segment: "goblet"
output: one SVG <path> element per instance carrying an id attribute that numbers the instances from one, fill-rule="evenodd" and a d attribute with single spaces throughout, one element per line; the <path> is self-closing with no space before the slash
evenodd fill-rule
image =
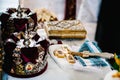
<path id="1" fill-rule="evenodd" d="M 119 67 L 118 72 L 120 72 L 120 58 L 115 52 L 114 54 L 114 58 L 116 63 Z"/>
<path id="2" fill-rule="evenodd" d="M 120 58 L 115 52 L 114 54 L 114 58 L 115 62 L 118 66 L 119 67 L 116 73 L 112 75 L 114 76 L 112 77 L 116 77 L 120 78 Z"/>

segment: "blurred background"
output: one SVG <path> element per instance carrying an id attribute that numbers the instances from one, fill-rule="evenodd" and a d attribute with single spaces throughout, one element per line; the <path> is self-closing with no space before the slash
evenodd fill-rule
<path id="1" fill-rule="evenodd" d="M 30 0 L 19 0 L 21 1 L 17 0 L 0 0 L 0 13 L 4 12 L 9 8 L 17 8 L 19 3 L 21 4 L 21 7 L 30 8 L 31 10 L 45 8 L 53 12 L 57 15 L 57 17 L 59 20 L 68 19 L 68 17 L 72 17 L 72 19 L 76 19 L 81 20 L 86 28 L 88 33 L 88 36 L 90 40 L 94 41 L 94 38 L 96 29 L 96 25 L 98 18 L 98 14 L 101 1 L 102 0 L 51 0 L 53 1 L 49 0 L 34 0 L 36 1 Z M 68 9 L 71 8 L 70 10 Z"/>

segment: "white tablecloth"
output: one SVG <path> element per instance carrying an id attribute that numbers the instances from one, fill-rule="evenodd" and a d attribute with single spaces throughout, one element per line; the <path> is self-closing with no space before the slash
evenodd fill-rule
<path id="1" fill-rule="evenodd" d="M 105 78 L 106 73 L 110 71 L 110 69 L 108 68 L 103 68 L 100 72 L 92 71 L 88 72 L 90 71 L 78 71 L 66 69 L 66 70 L 59 67 L 53 60 L 54 59 L 51 59 L 50 55 L 48 58 L 48 67 L 46 71 L 41 75 L 31 78 L 16 78 L 8 75 L 8 80 L 89 80 L 87 79 L 92 80 L 103 80 L 104 76 Z"/>
<path id="2" fill-rule="evenodd" d="M 7 75 L 6 80 L 103 80 L 106 74 L 110 71 L 111 71 L 111 70 L 110 66 L 106 67 L 103 67 L 95 71 L 90 70 L 86 71 L 88 70 L 78 70 L 67 68 L 63 69 L 65 68 L 62 68 L 56 64 L 56 63 L 52 57 L 51 58 L 49 54 L 48 57 L 48 67 L 46 71 L 42 74 L 38 76 L 30 78 L 19 78 L 13 77 L 9 75 Z M 71 47 L 73 47 L 77 49 L 80 48 L 77 46 L 79 46 L 85 41 L 83 40 L 73 40 L 75 41 L 69 40 L 71 41 L 63 41 L 63 43 L 66 43 L 72 45 L 76 45 Z M 46 33 L 43 33 L 39 35 L 43 35 Z M 41 31 L 45 32 L 43 30 L 39 30 Z M 38 32 L 39 34 L 39 31 Z M 54 43 L 54 40 L 53 41 Z"/>

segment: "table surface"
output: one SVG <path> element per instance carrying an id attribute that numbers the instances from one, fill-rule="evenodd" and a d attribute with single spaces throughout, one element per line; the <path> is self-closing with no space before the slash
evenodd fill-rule
<path id="1" fill-rule="evenodd" d="M 68 80 L 89 80 L 87 79 L 92 80 L 103 80 L 106 74 L 110 71 L 111 71 L 111 69 L 107 67 L 100 68 L 100 70 L 96 71 L 88 71 L 76 70 L 68 68 L 62 68 L 56 64 L 56 63 L 52 57 L 48 54 L 48 66 L 46 71 L 42 74 L 38 76 L 30 78 L 19 78 L 13 77 L 9 75 L 8 74 L 6 79 L 9 80 L 57 80 L 55 79 L 59 80 L 63 80 L 61 79 Z M 77 39 L 79 40 L 63 40 L 63 43 L 68 44 L 71 46 L 78 48 L 79 48 L 84 41 L 85 40 L 81 40 Z M 43 29 L 42 29 L 38 31 L 38 34 L 42 36 L 46 35 Z M 52 39 L 51 42 L 55 42 L 55 39 Z"/>
<path id="2" fill-rule="evenodd" d="M 38 76 L 31 78 L 17 78 L 10 76 L 8 76 L 8 80 L 57 80 L 55 79 L 60 80 L 62 80 L 64 77 L 64 80 L 89 80 L 87 79 L 92 80 L 103 80 L 103 79 L 105 76 L 108 71 L 109 73 L 109 70 L 105 68 L 101 69 L 104 70 L 100 72 L 96 72 L 92 71 L 94 72 L 80 71 L 70 70 L 66 69 L 66 70 L 59 67 L 49 55 L 48 60 L 48 67 L 46 71 L 42 74 Z"/>

